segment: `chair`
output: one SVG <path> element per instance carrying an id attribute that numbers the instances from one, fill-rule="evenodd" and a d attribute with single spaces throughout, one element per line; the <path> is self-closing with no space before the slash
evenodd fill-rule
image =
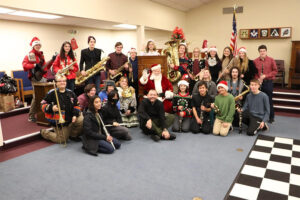
<path id="1" fill-rule="evenodd" d="M 6 71 L 0 71 L 0 79 L 4 76 L 5 72 Z"/>
<path id="2" fill-rule="evenodd" d="M 283 89 L 285 85 L 285 71 L 284 60 L 275 60 L 277 66 L 278 72 L 276 75 L 275 80 L 281 79 L 281 83 Z"/>
<path id="3" fill-rule="evenodd" d="M 33 95 L 33 88 L 31 82 L 28 78 L 28 72 L 21 70 L 13 70 L 12 73 L 12 77 L 17 81 L 17 85 L 19 93 L 21 93 L 23 103 L 24 101 L 25 103 L 25 96 L 28 95 Z M 20 95 L 19 98 L 20 100 Z"/>

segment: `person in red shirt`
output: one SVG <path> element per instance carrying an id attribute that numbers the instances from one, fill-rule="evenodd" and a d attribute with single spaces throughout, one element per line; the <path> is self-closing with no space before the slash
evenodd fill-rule
<path id="1" fill-rule="evenodd" d="M 47 80 L 47 71 L 51 66 L 55 58 L 55 56 L 53 56 L 52 60 L 46 63 L 45 60 L 44 56 L 42 51 L 40 51 L 41 47 L 41 41 L 36 37 L 35 37 L 31 40 L 30 45 L 32 49 L 29 53 L 29 54 L 24 57 L 22 64 L 24 71 L 27 71 L 29 80 L 31 80 L 32 85 L 37 82 L 46 82 Z M 31 103 L 29 114 L 29 118 L 28 121 L 35 122 L 36 120 L 35 115 L 37 111 L 36 110 L 36 105 L 35 96 L 33 92 L 33 97 Z M 42 71 L 42 76 L 40 77 L 36 76 L 36 74 L 32 72 L 36 71 L 34 70 L 38 70 Z"/>
<path id="2" fill-rule="evenodd" d="M 74 55 L 74 53 L 71 47 L 71 43 L 67 41 L 65 41 L 62 45 L 60 51 L 60 53 L 56 58 L 53 64 L 53 70 L 55 74 L 57 73 L 61 73 L 63 68 L 67 67 L 69 65 L 75 61 L 76 61 L 76 59 Z M 76 62 L 74 65 L 69 68 L 68 73 L 64 74 L 67 78 L 67 89 L 69 89 L 74 92 L 75 84 L 76 73 L 78 70 L 78 65 Z"/>
<path id="3" fill-rule="evenodd" d="M 273 94 L 273 81 L 275 78 L 278 71 L 277 68 L 275 61 L 272 57 L 267 56 L 267 47 L 264 45 L 260 45 L 258 48 L 259 54 L 260 56 L 254 60 L 254 63 L 257 69 L 258 73 L 259 74 L 256 74 L 255 78 L 259 80 L 261 84 L 261 91 L 265 93 L 266 93 L 269 98 L 270 110 L 269 123 L 275 122 L 274 121 L 274 110 L 272 98 Z"/>

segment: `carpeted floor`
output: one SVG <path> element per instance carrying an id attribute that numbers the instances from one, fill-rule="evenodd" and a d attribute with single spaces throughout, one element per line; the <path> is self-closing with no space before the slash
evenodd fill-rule
<path id="1" fill-rule="evenodd" d="M 66 148 L 59 145 L 54 145 L 7 161 L 0 164 L 0 189 L 1 199 L 15 200 L 20 199 L 28 200 L 57 199 L 72 199 L 76 200 L 87 199 L 91 200 L 95 199 L 100 200 L 104 199 L 115 200 L 190 200 L 194 197 L 200 197 L 206 200 L 219 200 L 223 199 L 247 156 L 256 138 L 238 134 L 234 132 L 226 137 L 200 134 L 196 135 L 189 133 L 177 135 L 176 141 L 163 141 L 156 143 L 142 133 L 135 127 L 132 131 L 133 140 L 128 142 L 122 142 L 122 147 L 112 155 L 101 154 L 97 157 L 88 156 L 82 152 L 80 143 L 70 142 Z M 271 125 L 271 131 L 263 134 L 268 135 L 300 139 L 299 127 L 300 118 L 277 117 L 275 123 Z M 237 151 L 238 147 L 244 151 Z"/>

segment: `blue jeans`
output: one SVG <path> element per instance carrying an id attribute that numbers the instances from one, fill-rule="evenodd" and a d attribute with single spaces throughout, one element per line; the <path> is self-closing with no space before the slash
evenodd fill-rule
<path id="1" fill-rule="evenodd" d="M 99 143 L 98 148 L 98 152 L 101 153 L 110 154 L 114 152 L 114 149 L 112 145 L 110 144 L 112 143 L 110 143 L 105 140 L 100 140 Z M 112 141 L 116 149 L 119 149 L 121 145 L 120 141 L 114 138 L 113 137 L 113 141 Z"/>
<path id="2" fill-rule="evenodd" d="M 89 84 L 95 84 L 96 88 L 96 94 L 99 94 L 100 90 L 100 85 L 101 81 L 100 74 L 97 74 L 91 77 L 86 81 L 86 85 Z"/>

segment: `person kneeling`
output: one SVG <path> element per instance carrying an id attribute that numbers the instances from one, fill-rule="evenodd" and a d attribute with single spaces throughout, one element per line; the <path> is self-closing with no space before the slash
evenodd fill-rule
<path id="1" fill-rule="evenodd" d="M 179 90 L 178 94 L 173 97 L 173 110 L 175 113 L 175 119 L 173 123 L 172 130 L 172 131 L 177 132 L 188 132 L 190 128 L 190 121 L 192 113 L 191 104 L 191 97 L 189 94 L 189 83 L 185 80 L 181 80 L 178 82 L 178 86 Z"/>
<path id="2" fill-rule="evenodd" d="M 140 123 L 140 127 L 145 134 L 150 134 L 152 139 L 157 142 L 161 139 L 172 140 L 176 139 L 176 135 L 171 133 L 166 128 L 170 127 L 174 120 L 174 116 L 169 114 L 165 115 L 164 107 L 163 103 L 159 100 L 157 99 L 159 94 L 155 91 L 157 90 L 150 89 L 147 95 L 147 98 L 143 99 L 139 107 L 138 112 L 139 119 Z"/>
<path id="3" fill-rule="evenodd" d="M 269 118 L 270 112 L 270 106 L 268 96 L 263 92 L 259 91 L 260 84 L 259 80 L 255 79 L 254 79 L 250 81 L 250 87 L 251 93 L 248 94 L 245 102 L 242 109 L 238 111 L 243 113 L 243 121 L 247 126 L 248 124 L 247 135 L 253 136 L 254 135 L 260 130 L 264 131 L 269 129 L 269 128 L 266 122 Z"/>
<path id="4" fill-rule="evenodd" d="M 218 91 L 219 95 L 216 96 L 215 101 L 211 106 L 215 111 L 217 115 L 216 114 L 216 119 L 214 123 L 213 130 L 213 134 L 216 135 L 227 136 L 232 123 L 235 112 L 235 104 L 234 97 L 226 91 L 228 91 L 227 81 L 220 81 L 220 82 L 217 86 Z"/>
<path id="5" fill-rule="evenodd" d="M 210 120 L 210 113 L 211 109 L 210 106 L 213 101 L 212 97 L 208 94 L 208 90 L 206 82 L 202 81 L 198 82 L 198 87 L 199 93 L 192 96 L 192 107 L 194 116 L 192 119 L 191 125 L 191 129 L 192 133 L 197 133 L 202 132 L 206 134 L 207 134 L 211 133 L 212 127 Z"/>
<path id="6" fill-rule="evenodd" d="M 114 152 L 115 149 L 119 149 L 121 145 L 121 144 L 117 139 L 110 136 L 106 129 L 103 126 L 103 122 L 99 112 L 101 108 L 101 101 L 100 97 L 96 96 L 92 96 L 94 97 L 91 97 L 89 102 L 88 109 L 85 115 L 83 125 L 83 134 L 82 139 L 83 145 L 82 147 L 88 154 L 96 156 L 98 155 L 97 152 L 102 153 L 110 154 Z"/>
<path id="7" fill-rule="evenodd" d="M 117 106 L 117 103 L 119 100 L 118 92 L 114 90 L 108 94 L 108 100 L 101 110 L 101 113 L 103 117 L 104 125 L 108 125 L 107 129 L 112 136 L 118 138 L 116 139 L 131 140 L 131 135 L 130 137 L 128 128 L 119 125 L 123 122 L 121 116 L 120 112 Z"/>

